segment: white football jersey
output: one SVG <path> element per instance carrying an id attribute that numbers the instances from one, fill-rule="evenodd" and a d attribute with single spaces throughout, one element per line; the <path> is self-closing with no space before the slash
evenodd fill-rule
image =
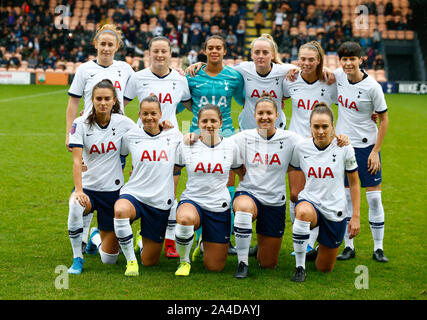
<path id="1" fill-rule="evenodd" d="M 114 60 L 110 66 L 106 67 L 99 65 L 95 59 L 82 64 L 78 67 L 69 90 L 68 95 L 79 98 L 83 97 L 84 101 L 84 114 L 88 114 L 92 109 L 92 89 L 96 84 L 105 79 L 110 79 L 116 89 L 117 96 L 123 113 L 124 114 L 123 98 L 125 89 L 129 79 L 134 72 L 130 65 L 127 62 Z"/>
<path id="2" fill-rule="evenodd" d="M 232 137 L 239 148 L 240 156 L 246 169 L 244 179 L 239 184 L 237 191 L 245 191 L 251 193 L 262 203 L 269 206 L 283 206 L 286 202 L 286 175 L 292 156 L 295 146 L 302 138 L 297 134 L 287 130 L 277 129 L 276 133 L 269 139 L 264 138 L 258 133 L 257 129 L 251 129 L 242 131 Z"/>
<path id="3" fill-rule="evenodd" d="M 136 127 L 134 121 L 123 115 L 112 113 L 110 121 L 106 127 L 100 127 L 96 122 L 90 127 L 86 120 L 86 116 L 81 116 L 74 120 L 69 135 L 69 147 L 79 147 L 83 148 L 82 158 L 87 167 L 87 171 L 82 173 L 82 180 L 83 188 L 95 191 L 116 191 L 124 184 L 124 180 L 120 157 L 120 152 L 123 135 L 128 131 Z"/>
<path id="4" fill-rule="evenodd" d="M 203 209 L 213 212 L 222 212 L 230 208 L 230 203 L 231 199 L 227 187 L 229 172 L 232 168 L 237 168 L 241 166 L 241 162 L 238 157 L 239 155 L 238 148 L 231 138 L 223 138 L 222 141 L 213 147 L 208 146 L 199 140 L 192 145 L 181 144 L 179 148 L 179 155 L 177 165 L 186 166 L 188 177 L 185 189 L 179 200 L 191 200 L 195 202 Z"/>
<path id="5" fill-rule="evenodd" d="M 125 91 L 124 96 L 127 100 L 132 100 L 137 96 L 139 103 L 153 92 L 158 98 L 161 105 L 162 117 L 160 121 L 167 120 L 171 121 L 176 129 L 178 127 L 176 116 L 176 109 L 178 104 L 183 101 L 191 100 L 191 96 L 186 77 L 182 76 L 175 70 L 171 69 L 170 73 L 164 77 L 160 77 L 153 73 L 149 67 L 135 73 L 130 79 Z M 140 123 L 141 119 L 138 119 L 138 123 Z"/>
<path id="6" fill-rule="evenodd" d="M 341 68 L 334 70 L 336 80 L 338 95 L 338 118 L 336 128 L 337 134 L 344 134 L 349 137 L 352 145 L 357 148 L 364 148 L 376 143 L 378 131 L 377 125 L 371 119 L 372 112 L 382 113 L 387 111 L 387 106 L 381 85 L 372 77 L 365 73 L 364 79 L 354 84 L 350 83 L 345 73 Z"/>
<path id="7" fill-rule="evenodd" d="M 300 72 L 296 80 L 294 82 L 285 79 L 283 83 L 283 88 L 284 96 L 292 98 L 292 115 L 290 123 L 289 130 L 297 133 L 304 137 L 308 137 L 311 136 L 310 123 L 310 115 L 314 105 L 319 102 L 326 102 L 330 107 L 332 102 L 336 102 L 337 96 L 336 84 L 329 85 L 325 82 L 318 80 L 312 83 L 309 83 L 303 79 Z"/>
<path id="8" fill-rule="evenodd" d="M 239 72 L 244 79 L 245 85 L 245 102 L 244 107 L 239 116 L 239 126 L 241 130 L 252 129 L 257 127 L 257 125 L 254 117 L 256 101 L 261 97 L 264 92 L 269 93 L 277 103 L 279 116 L 275 127 L 283 129 L 286 127 L 286 117 L 282 109 L 283 87 L 282 85 L 284 78 L 289 70 L 295 68 L 292 64 L 272 64 L 272 70 L 266 76 L 262 76 L 257 73 L 254 62 L 243 62 L 232 67 Z"/>
<path id="9" fill-rule="evenodd" d="M 171 209 L 175 198 L 174 189 L 173 172 L 177 149 L 182 140 L 182 135 L 177 128 L 162 131 L 157 135 L 153 136 L 147 133 L 143 128 L 137 127 L 124 135 L 121 150 L 121 155 L 126 155 L 130 153 L 132 157 L 133 172 L 128 181 L 121 189 L 120 194 L 130 194 L 139 201 L 151 206 L 163 210 Z"/>
<path id="10" fill-rule="evenodd" d="M 346 216 L 346 200 L 344 182 L 345 172 L 351 172 L 357 170 L 357 164 L 353 147 L 350 145 L 342 147 L 338 147 L 336 139 L 333 140 L 331 144 L 324 149 L 319 149 L 314 143 L 312 138 L 307 138 L 296 146 L 291 163 L 292 166 L 301 168 L 305 175 L 305 184 L 304 189 L 298 194 L 298 199 L 304 199 L 312 202 L 323 215 L 330 221 L 342 221 Z"/>

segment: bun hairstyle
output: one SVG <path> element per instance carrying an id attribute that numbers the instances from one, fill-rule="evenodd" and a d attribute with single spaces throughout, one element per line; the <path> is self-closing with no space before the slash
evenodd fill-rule
<path id="1" fill-rule="evenodd" d="M 271 94 L 264 91 L 260 98 L 256 101 L 255 106 L 255 111 L 259 103 L 264 102 L 268 102 L 272 104 L 276 110 L 276 111 L 280 111 L 279 110 L 278 106 L 276 102 L 273 98 Z"/>
<path id="2" fill-rule="evenodd" d="M 311 41 L 309 42 L 304 44 L 300 46 L 299 50 L 299 54 L 300 53 L 302 49 L 308 49 L 313 51 L 317 53 L 319 61 L 319 64 L 316 69 L 316 77 L 322 81 L 325 81 L 323 73 L 324 59 L 325 54 L 323 49 L 319 43 L 320 42 L 315 41 Z"/>
<path id="3" fill-rule="evenodd" d="M 314 114 L 327 114 L 330 118 L 332 126 L 332 131 L 333 135 L 335 135 L 334 122 L 334 115 L 332 110 L 328 105 L 327 103 L 323 102 L 317 102 L 313 107 L 312 111 L 310 115 L 310 126 L 311 124 L 312 118 Z"/>
<path id="4" fill-rule="evenodd" d="M 99 82 L 93 87 L 92 92 L 92 102 L 94 98 L 94 94 L 97 89 L 110 89 L 116 101 L 111 111 L 111 114 L 115 113 L 122 114 L 123 114 L 121 110 L 120 104 L 118 100 L 116 91 L 114 86 L 110 79 L 104 79 L 103 80 Z M 87 118 L 87 123 L 91 126 L 96 122 L 95 117 L 96 119 L 96 111 L 94 105 Z"/>
<path id="5" fill-rule="evenodd" d="M 141 111 L 141 107 L 144 102 L 151 103 L 156 103 L 158 106 L 160 113 L 161 111 L 161 105 L 159 100 L 157 96 L 153 94 L 150 94 L 150 95 L 146 97 L 141 101 L 140 105 L 140 109 Z"/>
<path id="6" fill-rule="evenodd" d="M 256 41 L 266 41 L 270 43 L 273 55 L 273 57 L 272 61 L 277 64 L 283 64 L 283 63 L 279 55 L 277 43 L 275 42 L 273 38 L 270 34 L 264 33 L 259 37 L 255 39 L 252 41 L 250 46 L 252 51 L 254 45 Z"/>
<path id="7" fill-rule="evenodd" d="M 221 122 L 222 120 L 222 113 L 219 106 L 212 104 L 208 104 L 210 103 L 206 104 L 199 110 L 198 115 L 198 119 L 199 119 L 202 113 L 207 110 L 213 110 L 217 113 L 220 120 Z"/>
<path id="8" fill-rule="evenodd" d="M 115 36 L 117 40 L 118 47 L 120 47 L 123 45 L 122 36 L 122 32 L 116 25 L 112 24 L 106 24 L 104 25 L 98 29 L 93 40 L 95 44 L 97 42 L 100 35 L 106 33 L 107 33 L 111 34 Z"/>

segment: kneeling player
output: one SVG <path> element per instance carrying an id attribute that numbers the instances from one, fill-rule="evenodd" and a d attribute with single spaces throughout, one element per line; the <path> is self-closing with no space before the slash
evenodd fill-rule
<path id="1" fill-rule="evenodd" d="M 351 239 L 359 233 L 360 227 L 360 190 L 354 149 L 350 145 L 339 149 L 335 137 L 333 125 L 333 114 L 330 108 L 324 103 L 319 103 L 313 109 L 310 119 L 310 125 L 313 138 L 308 138 L 296 146 L 291 163 L 294 167 L 299 167 L 304 173 L 306 181 L 304 189 L 299 193 L 295 211 L 296 217 L 293 226 L 293 239 L 296 262 L 296 270 L 291 280 L 298 282 L 305 281 L 305 255 L 310 229 L 319 226 L 319 234 L 318 239 L 319 247 L 316 262 L 316 267 L 319 271 L 326 272 L 332 271 L 334 266 L 339 247 L 343 240 L 346 227 L 345 213 L 346 209 L 346 201 L 344 189 L 344 172 L 348 178 L 352 200 L 353 215 L 348 225 L 348 230 Z"/>
<path id="2" fill-rule="evenodd" d="M 92 110 L 85 115 L 76 119 L 72 124 L 69 139 L 69 146 L 72 150 L 73 158 L 73 173 L 75 188 L 69 202 L 68 230 L 73 252 L 73 264 L 68 272 L 72 274 L 80 274 L 83 270 L 84 259 L 82 253 L 83 216 L 97 210 L 99 234 L 98 228 L 91 236 L 91 243 L 95 248 L 94 252 L 99 251 L 103 263 L 115 263 L 119 252 L 117 240 L 114 233 L 113 222 L 114 214 L 113 210 L 114 204 L 119 195 L 119 191 L 124 182 L 120 156 L 121 139 L 126 132 L 136 126 L 132 120 L 120 114 L 120 106 L 114 86 L 110 80 L 103 80 L 95 85 L 92 91 Z M 87 171 L 82 173 L 82 159 L 87 166 Z"/>
<path id="3" fill-rule="evenodd" d="M 114 228 L 118 241 L 127 261 L 125 276 L 139 276 L 139 266 L 135 255 L 133 243 L 133 235 L 131 224 L 136 219 L 141 219 L 141 233 L 143 247 L 141 253 L 141 260 L 143 265 L 150 266 L 158 263 L 168 222 L 169 213 L 174 201 L 173 171 L 174 167 L 176 150 L 182 139 L 182 135 L 177 129 L 163 130 L 159 123 L 162 116 L 159 100 L 154 95 L 142 99 L 139 115 L 144 127 L 129 131 L 123 138 L 121 154 L 125 155 L 131 152 L 132 158 L 133 171 L 129 180 L 120 191 L 120 197 L 114 207 Z"/>

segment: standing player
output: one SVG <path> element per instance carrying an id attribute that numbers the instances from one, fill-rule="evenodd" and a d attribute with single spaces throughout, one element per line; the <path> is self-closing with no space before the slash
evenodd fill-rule
<path id="1" fill-rule="evenodd" d="M 253 40 L 251 44 L 251 56 L 253 61 L 242 62 L 236 65 L 231 67 L 239 72 L 243 78 L 245 89 L 245 102 L 244 107 L 239 116 L 239 126 L 241 130 L 252 129 L 257 127 L 254 117 L 255 103 L 264 93 L 269 93 L 278 105 L 281 105 L 283 94 L 283 89 L 282 85 L 284 78 L 290 70 L 296 68 L 291 64 L 283 64 L 279 56 L 277 49 L 277 45 L 269 34 L 262 34 L 261 36 Z M 276 127 L 284 129 L 286 126 L 286 117 L 283 110 L 279 110 L 279 117 L 276 122 Z M 199 62 L 187 68 L 186 72 L 193 76 L 198 72 L 203 63 Z"/>
<path id="2" fill-rule="evenodd" d="M 141 217 L 141 234 L 143 241 L 143 248 L 141 252 L 141 262 L 147 267 L 158 263 L 167 226 L 170 212 L 174 199 L 173 174 L 176 151 L 183 137 L 177 128 L 163 131 L 159 124 L 162 115 L 160 101 L 154 96 L 149 96 L 141 100 L 139 116 L 143 126 L 129 131 L 123 138 L 121 154 L 125 155 L 131 152 L 132 158 L 133 171 L 129 180 L 120 191 L 120 198 L 114 206 L 114 229 L 121 248 L 127 260 L 125 276 L 137 276 L 139 272 L 133 244 L 133 234 L 131 226 L 131 222 Z"/>
<path id="3" fill-rule="evenodd" d="M 240 156 L 246 169 L 245 174 L 237 189 L 233 204 L 235 212 L 234 229 L 236 240 L 236 247 L 238 258 L 238 267 L 234 277 L 241 279 L 248 276 L 248 259 L 252 233 L 252 221 L 257 219 L 256 229 L 258 246 L 257 259 L 260 266 L 266 268 L 273 268 L 277 266 L 285 225 L 286 199 L 286 174 L 295 146 L 302 138 L 296 133 L 286 130 L 276 128 L 275 124 L 279 116 L 279 108 L 274 98 L 266 94 L 256 101 L 255 108 L 255 118 L 258 128 L 241 131 L 232 138 L 239 147 Z"/>
<path id="4" fill-rule="evenodd" d="M 319 102 L 325 102 L 330 106 L 332 102 L 336 102 L 337 97 L 336 84 L 328 84 L 325 80 L 323 69 L 324 57 L 324 51 L 317 41 L 312 41 L 303 45 L 299 48 L 298 59 L 298 63 L 301 70 L 294 81 L 286 79 L 283 83 L 283 90 L 285 97 L 292 99 L 292 115 L 289 130 L 297 133 L 303 137 L 309 137 L 311 134 L 309 118 L 314 105 Z M 290 206 L 291 220 L 294 221 L 295 215 L 294 210 L 296 202 L 298 198 L 298 194 L 302 189 L 304 185 L 304 176 L 297 170 L 289 173 L 289 179 L 294 183 L 296 194 L 291 194 Z M 314 246 L 319 230 L 317 227 L 310 231 L 310 238 L 307 247 L 307 259 L 311 260 L 315 259 L 316 252 Z"/>
<path id="5" fill-rule="evenodd" d="M 156 95 L 160 101 L 162 114 L 162 120 L 167 120 L 171 121 L 175 128 L 179 128 L 176 117 L 176 111 L 178 103 L 182 102 L 187 107 L 191 109 L 191 96 L 186 78 L 170 67 L 171 55 L 171 45 L 167 37 L 159 36 L 150 40 L 149 44 L 150 66 L 133 74 L 129 81 L 124 94 L 124 104 L 126 105 L 137 96 L 140 103 L 146 97 L 151 94 Z M 165 247 L 165 253 L 167 257 L 174 258 L 178 257 L 175 247 L 175 236 L 176 210 L 177 202 L 176 199 L 170 213 L 169 222 L 166 234 Z M 179 178 L 179 172 L 174 178 L 175 191 Z M 138 125 L 142 121 L 138 119 Z"/>
<path id="6" fill-rule="evenodd" d="M 232 121 L 231 112 L 231 106 L 233 96 L 238 104 L 244 105 L 244 82 L 242 77 L 239 72 L 227 66 L 223 66 L 223 59 L 226 52 L 226 41 L 220 36 L 215 35 L 209 37 L 205 44 L 205 50 L 207 58 L 207 65 L 202 67 L 195 77 L 187 76 L 189 86 L 193 101 L 192 106 L 193 115 L 190 132 L 198 132 L 198 115 L 199 111 L 204 105 L 209 104 L 217 105 L 221 111 L 223 120 L 220 134 L 224 137 L 229 137 L 235 133 Z M 233 198 L 235 189 L 235 175 L 231 172 L 227 185 L 231 198 Z M 199 244 L 201 229 L 196 234 L 197 237 L 196 242 Z M 200 246 L 198 245 L 195 254 L 199 252 Z M 229 226 L 231 231 L 232 225 Z M 230 249 L 232 249 L 231 242 Z"/>
<path id="7" fill-rule="evenodd" d="M 189 255 L 191 250 L 195 229 L 203 228 L 204 260 L 205 267 L 211 271 L 221 271 L 225 266 L 230 238 L 230 206 L 231 198 L 226 186 L 230 171 L 234 168 L 241 167 L 237 159 L 238 153 L 237 145 L 230 139 L 221 137 L 220 130 L 223 126 L 221 112 L 219 107 L 211 104 L 205 104 L 199 111 L 197 118 L 201 136 L 199 140 L 192 145 L 181 145 L 178 164 L 187 166 L 188 180 L 185 189 L 181 196 L 177 211 L 176 244 L 180 259 L 180 264 L 175 275 L 180 276 L 188 276 L 191 268 Z"/>
<path id="8" fill-rule="evenodd" d="M 360 69 L 362 50 L 358 43 L 351 42 L 345 42 L 338 48 L 338 54 L 342 68 L 335 70 L 338 94 L 338 111 L 337 132 L 348 135 L 355 150 L 361 184 L 361 187 L 366 188 L 366 195 L 369 208 L 369 220 L 374 242 L 373 259 L 379 262 L 388 262 L 383 250 L 384 226 L 384 211 L 381 198 L 381 162 L 380 151 L 389 123 L 386 101 L 380 84 L 363 70 Z M 345 237 L 345 250 L 338 256 L 338 260 L 347 260 L 355 257 L 355 251 L 353 241 L 347 233 Z M 351 218 L 351 207 L 352 201 L 350 192 L 347 187 L 346 191 L 347 203 L 349 208 L 347 220 Z M 378 114 L 380 121 L 379 127 L 371 120 L 371 116 L 374 111 Z"/>
<path id="9" fill-rule="evenodd" d="M 342 243 L 347 224 L 345 219 L 346 203 L 344 188 L 344 176 L 347 176 L 350 186 L 353 213 L 347 229 L 352 239 L 360 232 L 360 191 L 355 154 L 352 146 L 338 147 L 334 132 L 332 111 L 324 102 L 315 105 L 311 114 L 310 123 L 313 138 L 307 138 L 296 146 L 291 163 L 295 167 L 299 167 L 304 173 L 306 182 L 303 190 L 299 193 L 295 211 L 295 220 L 293 226 L 293 240 L 296 262 L 296 270 L 291 280 L 297 282 L 305 281 L 305 271 L 306 249 L 311 228 L 318 226 L 319 230 L 318 240 L 319 246 L 316 262 L 316 268 L 322 272 L 329 272 L 333 269 L 340 244 Z"/>
<path id="10" fill-rule="evenodd" d="M 127 131 L 136 126 L 134 122 L 121 114 L 120 105 L 117 98 L 115 89 L 111 81 L 107 79 L 100 82 L 94 86 L 91 94 L 93 107 L 89 113 L 78 118 L 72 122 L 69 141 L 69 146 L 72 150 L 73 158 L 73 173 L 75 189 L 69 200 L 68 230 L 73 252 L 73 264 L 68 272 L 72 274 L 80 274 L 83 269 L 82 240 L 84 216 L 97 209 L 98 227 L 101 232 L 94 233 L 90 239 L 97 242 L 97 250 L 99 249 L 100 256 L 103 263 L 115 263 L 119 253 L 117 240 L 114 233 L 113 222 L 114 215 L 113 206 L 119 195 L 119 191 L 124 181 L 120 158 L 121 138 Z M 88 170 L 82 173 L 81 166 L 83 159 Z"/>
<path id="11" fill-rule="evenodd" d="M 69 133 L 73 122 L 77 115 L 81 96 L 84 100 L 84 115 L 87 115 L 92 109 L 92 90 L 95 84 L 99 83 L 102 79 L 109 79 L 113 84 L 116 90 L 118 100 L 122 113 L 124 113 L 123 96 L 125 88 L 129 78 L 134 72 L 130 65 L 123 61 L 118 61 L 114 60 L 114 55 L 123 43 L 121 39 L 122 33 L 114 24 L 106 24 L 99 29 L 96 34 L 94 40 L 94 45 L 97 51 L 96 59 L 84 63 L 78 67 L 70 88 L 68 92 L 69 98 L 66 114 L 66 139 L 65 144 L 69 151 L 72 151 L 69 147 Z M 92 213 L 84 217 L 83 246 L 84 248 L 87 242 L 89 229 L 93 215 Z"/>

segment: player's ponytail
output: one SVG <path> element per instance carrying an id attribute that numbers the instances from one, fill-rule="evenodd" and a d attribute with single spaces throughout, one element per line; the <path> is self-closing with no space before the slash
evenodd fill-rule
<path id="1" fill-rule="evenodd" d="M 300 53 L 302 49 L 308 49 L 313 51 L 317 54 L 319 61 L 319 63 L 316 69 L 316 75 L 319 80 L 324 81 L 325 81 L 323 71 L 324 62 L 324 58 L 325 54 L 323 49 L 319 43 L 320 42 L 315 41 L 311 41 L 309 42 L 304 44 L 300 46 L 299 50 L 299 54 Z"/>
<path id="2" fill-rule="evenodd" d="M 279 112 L 278 106 L 276 102 L 273 98 L 271 94 L 267 92 L 263 92 L 263 93 L 259 99 L 255 102 L 255 111 L 259 103 L 263 102 L 267 102 L 272 104 L 278 113 L 278 110 Z"/>
<path id="3" fill-rule="evenodd" d="M 250 46 L 252 51 L 254 45 L 256 41 L 266 41 L 270 43 L 271 48 L 273 57 L 272 61 L 277 64 L 283 64 L 279 55 L 277 43 L 275 42 L 273 38 L 270 34 L 264 33 L 259 37 L 253 40 Z"/>
<path id="4" fill-rule="evenodd" d="M 98 83 L 93 87 L 92 92 L 92 104 L 93 102 L 94 94 L 97 89 L 110 89 L 116 101 L 112 108 L 111 113 L 111 114 L 116 113 L 123 114 L 121 110 L 120 104 L 118 100 L 116 91 L 114 86 L 110 79 L 104 79 Z M 87 118 L 87 123 L 88 123 L 90 127 L 96 122 L 96 111 L 94 106 L 92 106 L 92 109 L 89 114 Z"/>
<path id="5" fill-rule="evenodd" d="M 160 112 L 161 112 L 161 106 L 160 102 L 158 98 L 155 94 L 151 93 L 153 94 L 151 94 L 143 99 L 140 104 L 140 109 L 141 111 L 141 107 L 144 102 L 150 103 L 154 103 L 157 104 L 158 107 Z"/>
<path id="6" fill-rule="evenodd" d="M 313 115 L 318 114 L 325 114 L 329 116 L 331 121 L 332 129 L 332 135 L 335 136 L 334 121 L 334 117 L 332 109 L 329 106 L 326 102 L 317 102 L 313 107 L 312 111 L 310 115 L 310 127 Z"/>

